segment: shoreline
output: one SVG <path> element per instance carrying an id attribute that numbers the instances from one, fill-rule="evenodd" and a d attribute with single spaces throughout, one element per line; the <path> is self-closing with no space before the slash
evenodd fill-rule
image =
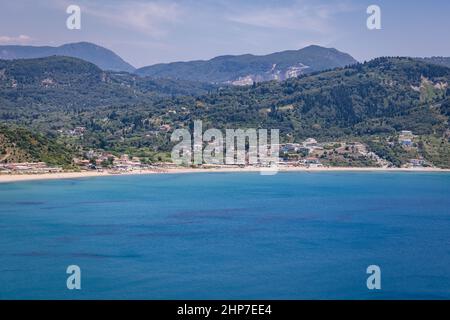
<path id="1" fill-rule="evenodd" d="M 46 180 L 74 179 L 96 177 L 135 175 L 166 174 L 199 173 L 228 173 L 251 172 L 260 172 L 261 168 L 248 167 L 244 168 L 185 168 L 165 169 L 160 171 L 154 170 L 143 170 L 120 173 L 113 173 L 106 171 L 63 172 L 55 173 L 31 174 L 0 174 L 0 183 L 7 183 L 27 181 Z M 434 172 L 445 173 L 449 173 L 450 169 L 428 168 L 390 168 L 368 167 L 322 167 L 316 168 L 294 167 L 279 167 L 277 172 L 365 172 L 412 172 L 416 173 L 423 172 L 429 173 Z"/>

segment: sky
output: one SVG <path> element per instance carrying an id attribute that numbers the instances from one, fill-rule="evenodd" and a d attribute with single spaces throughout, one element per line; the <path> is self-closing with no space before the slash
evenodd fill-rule
<path id="1" fill-rule="evenodd" d="M 0 45 L 59 45 L 72 42 L 86 41 L 107 47 L 136 67 L 166 62 L 208 59 L 221 55 L 250 53 L 259 55 L 286 50 L 299 49 L 312 44 L 335 48 L 350 54 L 359 61 L 369 60 L 379 56 L 450 56 L 450 0 L 429 0 L 425 1 L 409 0 L 257 0 L 133 0 L 129 1 L 107 0 L 0 0 Z M 379 5 L 381 12 L 381 30 L 369 30 L 366 25 L 368 5 Z M 66 26 L 66 19 L 70 16 L 66 12 L 68 5 L 78 5 L 81 10 L 81 30 L 69 30 Z"/>

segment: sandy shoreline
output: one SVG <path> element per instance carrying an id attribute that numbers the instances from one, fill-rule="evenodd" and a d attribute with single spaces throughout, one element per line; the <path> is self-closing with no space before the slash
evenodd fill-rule
<path id="1" fill-rule="evenodd" d="M 125 175 L 165 174 L 190 173 L 212 173 L 216 172 L 220 173 L 233 172 L 260 172 L 260 168 L 248 167 L 250 168 L 229 168 L 207 169 L 180 168 L 174 169 L 166 169 L 163 171 L 157 171 L 147 170 L 127 172 L 119 174 L 105 171 L 68 172 L 56 173 L 34 174 L 0 174 L 0 183 L 6 183 L 26 181 L 39 180 L 72 179 L 80 178 L 99 177 Z M 343 172 L 347 171 L 352 172 L 450 172 L 450 169 L 424 168 L 386 168 L 366 167 L 362 168 L 348 167 L 326 167 L 316 168 L 294 167 L 281 167 L 277 172 Z"/>

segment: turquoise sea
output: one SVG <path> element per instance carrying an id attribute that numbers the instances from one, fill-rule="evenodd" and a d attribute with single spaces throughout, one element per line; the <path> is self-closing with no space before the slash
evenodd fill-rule
<path id="1" fill-rule="evenodd" d="M 0 299 L 132 299 L 446 299 L 450 299 L 450 173 L 354 173 L 344 172 L 309 173 L 299 172 L 265 176 L 254 173 L 207 173 L 122 176 L 0 184 Z M 81 269 L 81 290 L 68 290 L 66 286 L 66 267 L 77 264 Z M 366 268 L 373 264 L 381 267 L 381 290 L 368 291 Z"/>

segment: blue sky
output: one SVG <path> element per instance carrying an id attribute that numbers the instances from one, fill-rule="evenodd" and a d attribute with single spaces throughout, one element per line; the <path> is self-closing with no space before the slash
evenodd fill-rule
<path id="1" fill-rule="evenodd" d="M 327 1 L 321 0 L 175 0 L 153 1 L 135 0 L 129 1 L 107 0 L 88 1 L 76 0 L 0 0 L 0 45 L 14 44 L 33 45 L 58 45 L 69 42 L 90 41 L 111 49 L 136 67 L 162 62 L 185 60 L 206 59 L 225 54 L 264 54 L 291 49 L 297 49 L 313 44 L 336 48 L 349 53 L 360 61 L 383 55 L 431 56 L 435 55 L 450 56 L 450 0 L 411 1 L 403 0 L 372 1 L 360 0 Z M 371 3 L 381 7 L 382 30 L 368 30 L 366 26 L 366 9 Z M 71 3 L 81 6 L 81 30 L 67 30 L 65 22 L 68 16 L 66 9 Z"/>

